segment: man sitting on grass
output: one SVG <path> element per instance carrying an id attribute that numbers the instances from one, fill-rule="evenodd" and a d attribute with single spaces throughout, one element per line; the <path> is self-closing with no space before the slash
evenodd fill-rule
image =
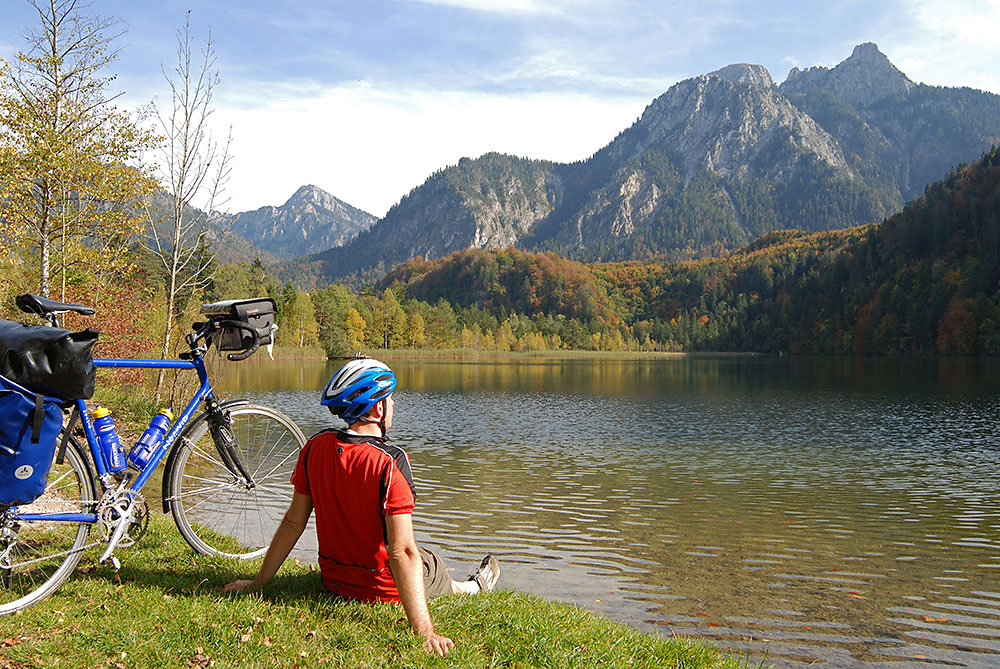
<path id="1" fill-rule="evenodd" d="M 321 576 L 325 588 L 336 595 L 360 600 L 401 602 L 413 631 L 423 636 L 426 651 L 446 655 L 454 645 L 451 639 L 435 633 L 425 598 L 454 593 L 475 594 L 493 589 L 499 577 L 499 565 L 495 557 L 487 555 L 468 581 L 453 582 L 439 556 L 415 543 L 411 515 L 415 501 L 409 458 L 401 448 L 387 444 L 384 436 L 392 424 L 394 402 L 392 395 L 397 383 L 394 373 L 384 364 L 371 358 L 349 361 L 332 377 L 323 394 L 322 404 L 348 423 L 348 429 L 323 431 L 311 438 L 301 451 L 292 481 L 295 490 L 289 507 L 270 544 L 256 579 L 235 581 L 224 586 L 223 593 L 259 589 L 274 576 L 301 535 L 315 506 Z"/>

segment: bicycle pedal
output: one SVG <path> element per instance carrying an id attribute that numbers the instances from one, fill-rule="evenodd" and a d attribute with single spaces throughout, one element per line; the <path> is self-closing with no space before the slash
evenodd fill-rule
<path id="1" fill-rule="evenodd" d="M 100 558 L 98 562 L 103 563 L 110 562 L 111 565 L 116 572 L 120 569 L 121 564 L 118 558 L 113 555 L 108 555 L 110 556 Z"/>

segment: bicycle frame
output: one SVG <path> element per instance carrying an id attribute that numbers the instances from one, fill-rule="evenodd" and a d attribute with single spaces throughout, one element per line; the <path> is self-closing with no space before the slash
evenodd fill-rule
<path id="1" fill-rule="evenodd" d="M 136 478 L 130 482 L 128 490 L 139 491 L 157 468 L 163 458 L 170 450 L 197 410 L 201 401 L 212 396 L 212 389 L 202 357 L 196 354 L 191 361 L 181 360 L 168 360 L 93 358 L 94 363 L 97 368 L 127 368 L 192 370 L 196 371 L 200 382 L 199 388 L 180 415 L 175 421 L 157 448 L 151 455 L 148 462 Z M 95 429 L 84 400 L 77 400 L 76 403 L 97 475 L 103 484 L 107 485 L 109 472 L 105 454 L 99 445 Z M 45 513 L 18 513 L 18 519 L 30 522 L 36 521 L 97 522 L 97 514 Z"/>
<path id="2" fill-rule="evenodd" d="M 200 384 L 152 453 L 143 448 L 141 469 L 133 465 L 117 473 L 118 453 L 105 455 L 93 418 L 83 400 L 62 403 L 75 407 L 68 425 L 64 423 L 52 470 L 56 473 L 36 502 L 0 507 L 0 616 L 17 612 L 48 597 L 72 575 L 87 548 L 106 544 L 98 562 L 121 567 L 114 551 L 131 546 L 143 536 L 149 524 L 150 508 L 140 491 L 163 463 L 163 512 L 169 512 L 182 536 L 198 554 L 252 560 L 264 555 L 280 519 L 271 512 L 275 504 L 293 499 L 294 492 L 289 482 L 306 439 L 294 422 L 279 411 L 241 398 L 219 403 L 209 379 L 205 355 L 213 344 L 223 351 L 239 350 L 226 356 L 229 361 L 245 360 L 259 348 L 263 324 L 272 327 L 273 304 L 260 306 L 267 298 L 246 301 L 245 313 L 235 308 L 238 300 L 203 306 L 207 320 L 194 323 L 185 340 L 189 349 L 171 360 L 92 358 L 95 367 L 106 368 L 194 371 Z M 15 299 L 22 312 L 39 314 L 58 327 L 58 315 L 70 311 L 90 316 L 94 309 L 24 293 Z M 78 418 L 83 439 L 73 435 Z M 54 452 L 46 440 L 46 456 Z"/>

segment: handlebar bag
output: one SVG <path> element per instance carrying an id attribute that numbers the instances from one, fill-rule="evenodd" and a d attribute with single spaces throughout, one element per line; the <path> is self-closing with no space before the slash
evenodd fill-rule
<path id="1" fill-rule="evenodd" d="M 91 351 L 98 338 L 98 330 L 90 329 L 77 332 L 45 326 L 28 325 L 0 319 L 0 374 L 9 378 L 33 392 L 66 400 L 89 399 L 94 393 L 96 369 L 93 362 Z"/>
<path id="2" fill-rule="evenodd" d="M 258 339 L 258 345 L 263 346 L 272 343 L 275 303 L 272 298 L 255 298 L 239 300 L 228 300 L 202 305 L 200 313 L 218 321 L 226 320 L 242 322 L 254 328 Z M 220 351 L 239 351 L 247 349 L 253 344 L 253 337 L 243 329 L 222 325 L 219 333 L 214 339 Z"/>
<path id="3" fill-rule="evenodd" d="M 0 507 L 31 503 L 45 492 L 49 470 L 52 464 L 58 436 L 62 426 L 61 401 L 33 392 L 0 375 Z"/>

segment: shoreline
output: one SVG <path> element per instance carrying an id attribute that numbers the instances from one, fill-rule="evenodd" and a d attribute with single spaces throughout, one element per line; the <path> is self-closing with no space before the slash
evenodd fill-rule
<path id="1" fill-rule="evenodd" d="M 684 352 L 662 351 L 600 351 L 578 350 L 522 351 L 491 351 L 456 348 L 442 349 L 407 349 L 369 349 L 361 352 L 371 358 L 415 361 L 426 360 L 430 361 L 443 360 L 478 361 L 540 359 L 642 359 L 768 357 L 768 354 L 753 352 Z M 292 355 L 276 350 L 274 361 L 306 360 L 317 361 L 347 360 L 349 356 L 325 356 L 315 353 L 306 353 L 299 355 Z M 249 360 L 271 361 L 266 357 L 261 358 L 255 356 Z"/>
<path id="2" fill-rule="evenodd" d="M 730 650 L 690 637 L 668 637 L 640 631 L 578 606 L 501 588 L 482 596 L 446 595 L 428 603 L 437 629 L 457 642 L 446 661 L 423 651 L 420 637 L 410 631 L 401 606 L 332 598 L 323 591 L 317 570 L 289 559 L 262 592 L 233 596 L 220 595 L 223 584 L 250 575 L 260 563 L 197 555 L 181 537 L 168 516 L 152 511 L 146 536 L 123 553 L 120 571 L 97 563 L 97 548 L 88 549 L 78 571 L 48 599 L 3 620 L 5 667 L 59 666 L 80 669 L 98 666 L 133 667 L 176 666 L 275 667 L 316 666 L 425 667 L 448 666 L 473 669 L 490 666 L 582 666 L 687 667 L 691 669 L 739 669 L 749 666 L 750 643 Z"/>

